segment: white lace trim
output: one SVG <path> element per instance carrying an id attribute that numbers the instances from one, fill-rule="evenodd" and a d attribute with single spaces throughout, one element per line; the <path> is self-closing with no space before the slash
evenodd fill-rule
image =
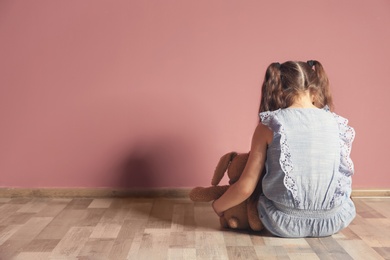
<path id="1" fill-rule="evenodd" d="M 280 129 L 280 133 L 281 137 L 280 141 L 281 153 L 279 161 L 282 169 L 285 174 L 284 181 L 284 186 L 291 192 L 294 199 L 295 205 L 297 207 L 299 207 L 300 203 L 300 201 L 297 194 L 298 192 L 295 179 L 291 176 L 291 174 L 293 170 L 293 164 L 291 159 L 291 155 L 287 141 L 286 134 L 285 134 L 283 126 L 281 126 Z"/>
<path id="2" fill-rule="evenodd" d="M 349 176 L 353 175 L 354 170 L 354 166 L 350 156 L 352 145 L 352 143 L 355 137 L 355 132 L 353 128 L 348 125 L 348 120 L 342 117 L 335 114 L 334 115 L 338 122 L 340 131 L 339 135 L 340 139 L 341 156 L 340 167 L 339 169 L 342 174 L 346 176 Z"/>
<path id="3" fill-rule="evenodd" d="M 350 190 L 351 182 L 352 182 L 351 177 L 354 172 L 354 166 L 350 156 L 353 141 L 355 137 L 355 132 L 353 128 L 348 125 L 348 120 L 334 113 L 332 113 L 338 123 L 339 128 L 340 148 L 340 162 L 339 169 L 340 175 L 334 195 L 330 203 L 333 208 L 337 200 L 339 200 L 345 196 L 349 196 L 346 191 Z"/>
<path id="4" fill-rule="evenodd" d="M 284 185 L 291 193 L 296 207 L 299 207 L 300 201 L 298 198 L 298 191 L 295 179 L 291 175 L 293 168 L 293 164 L 291 159 L 291 155 L 288 144 L 284 128 L 278 120 L 276 115 L 281 109 L 274 111 L 268 111 L 260 113 L 261 123 L 269 127 L 273 131 L 280 134 L 280 146 L 281 152 L 280 156 L 279 161 L 281 168 L 285 175 L 284 178 Z"/>

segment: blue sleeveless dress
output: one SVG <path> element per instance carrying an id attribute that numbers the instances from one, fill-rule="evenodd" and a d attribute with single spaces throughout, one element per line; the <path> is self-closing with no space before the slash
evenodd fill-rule
<path id="1" fill-rule="evenodd" d="M 338 232 L 350 224 L 356 214 L 354 203 L 350 198 L 351 190 L 351 177 L 354 171 L 353 164 L 350 157 L 351 146 L 355 135 L 354 129 L 349 126 L 346 119 L 331 112 L 326 106 L 324 109 L 310 108 L 288 108 L 260 113 L 261 122 L 272 130 L 274 135 L 272 143 L 268 147 L 265 166 L 266 173 L 263 179 L 263 194 L 259 197 L 258 208 L 260 218 L 266 229 L 276 236 L 285 237 L 315 237 L 328 236 Z"/>

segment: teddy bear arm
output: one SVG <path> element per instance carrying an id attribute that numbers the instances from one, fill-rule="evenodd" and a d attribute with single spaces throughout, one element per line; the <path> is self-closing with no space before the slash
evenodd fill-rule
<path id="1" fill-rule="evenodd" d="M 207 202 L 215 200 L 222 196 L 227 190 L 229 187 L 229 185 L 222 185 L 224 186 L 220 186 L 202 187 L 197 187 L 191 190 L 190 194 L 189 195 L 190 199 L 193 201 Z"/>

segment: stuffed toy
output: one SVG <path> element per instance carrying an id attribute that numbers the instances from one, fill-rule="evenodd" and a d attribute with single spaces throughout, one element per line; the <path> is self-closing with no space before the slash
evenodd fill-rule
<path id="1" fill-rule="evenodd" d="M 241 175 L 244 169 L 250 153 L 245 153 L 239 154 L 235 152 L 230 152 L 221 157 L 219 162 L 216 168 L 211 182 L 212 186 L 208 187 L 196 187 L 191 190 L 189 196 L 192 201 L 209 202 L 217 199 L 225 193 L 231 185 L 237 181 Z M 233 207 L 225 211 L 222 217 L 220 217 L 220 223 L 223 228 L 242 229 L 246 229 L 255 231 L 259 231 L 263 229 L 263 226 L 259 218 L 257 208 L 257 201 L 262 191 L 261 188 L 261 180 L 260 180 L 255 190 L 249 198 L 240 204 Z M 229 179 L 229 185 L 224 185 L 222 186 L 218 185 L 226 172 Z"/>

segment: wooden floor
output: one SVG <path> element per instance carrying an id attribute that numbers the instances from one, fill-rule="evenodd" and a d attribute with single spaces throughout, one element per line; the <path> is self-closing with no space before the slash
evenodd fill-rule
<path id="1" fill-rule="evenodd" d="M 254 233 L 220 230 L 218 219 L 208 203 L 194 203 L 187 199 L 142 199 L 120 198 L 101 199 L 81 198 L 70 199 L 48 198 L 0 198 L 0 260 L 15 259 L 114 259 L 267 259 L 390 259 L 390 198 L 354 198 L 358 213 L 356 218 L 350 226 L 342 232 L 331 237 L 319 238 L 286 239 L 273 237 L 267 232 Z"/>

